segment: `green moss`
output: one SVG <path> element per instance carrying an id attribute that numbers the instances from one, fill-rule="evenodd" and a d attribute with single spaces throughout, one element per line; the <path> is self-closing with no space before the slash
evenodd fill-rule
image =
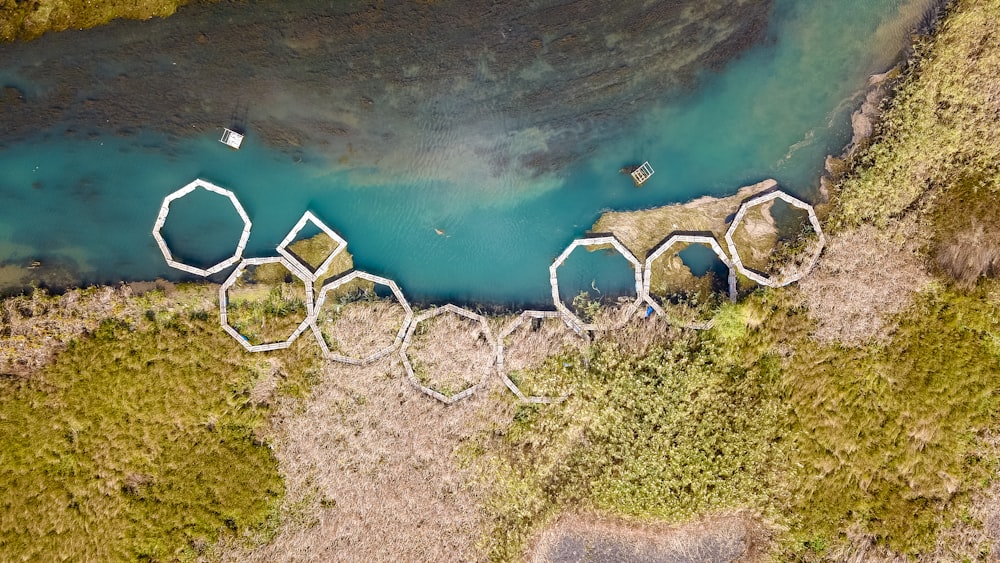
<path id="1" fill-rule="evenodd" d="M 0 515 L 0 544 L 7 555 L 40 560 L 75 558 L 90 560 L 161 559 L 188 558 L 220 536 L 273 527 L 283 488 L 275 457 L 257 434 L 266 413 L 247 398 L 258 373 L 237 351 L 238 346 L 212 322 L 200 321 L 200 316 L 163 313 L 134 325 L 119 321 L 105 321 L 91 336 L 71 343 L 51 366 L 25 380 L 0 381 L 0 492 L 5 508 Z"/>
<path id="2" fill-rule="evenodd" d="M 85 29 L 104 24 L 118 18 L 141 19 L 148 19 L 155 16 L 166 17 L 173 14 L 179 6 L 187 4 L 190 0 L 132 0 L 125 2 L 114 0 L 0 0 L 0 41 L 27 40 L 35 39 L 47 31 L 60 31 L 68 29 Z"/>

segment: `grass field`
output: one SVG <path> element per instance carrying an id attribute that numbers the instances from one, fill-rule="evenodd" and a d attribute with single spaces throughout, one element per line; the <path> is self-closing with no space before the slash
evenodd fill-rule
<path id="1" fill-rule="evenodd" d="M 273 529 L 284 485 L 264 435 L 267 409 L 250 398 L 255 383 L 269 367 L 243 353 L 236 342 L 217 328 L 216 311 L 186 305 L 212 295 L 212 286 L 182 289 L 171 299 L 152 293 L 132 301 L 148 307 L 142 315 L 102 321 L 92 332 L 72 339 L 51 364 L 28 376 L 0 378 L 0 435 L 4 436 L 0 459 L 0 497 L 5 508 L 0 515 L 0 551 L 2 558 L 110 560 L 141 559 L 157 560 L 194 559 L 221 536 Z M 293 393 L 312 369 L 312 352 L 296 350 L 282 356 L 293 374 L 285 384 Z"/>

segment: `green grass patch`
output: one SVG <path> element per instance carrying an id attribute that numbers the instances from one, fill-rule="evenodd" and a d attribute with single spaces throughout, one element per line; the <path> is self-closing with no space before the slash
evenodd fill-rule
<path id="1" fill-rule="evenodd" d="M 60 31 L 72 28 L 85 29 L 104 24 L 118 18 L 141 19 L 148 19 L 155 16 L 164 17 L 172 15 L 178 7 L 186 4 L 191 0 L 132 0 L 125 2 L 114 0 L 0 0 L 0 41 L 27 40 L 35 39 L 47 31 Z"/>
<path id="2" fill-rule="evenodd" d="M 559 510 L 595 510 L 637 520 L 682 522 L 725 509 L 748 508 L 780 528 L 776 546 L 781 559 L 819 560 L 849 548 L 848 532 L 867 535 L 886 548 L 908 555 L 929 554 L 941 534 L 966 515 L 972 493 L 989 480 L 997 461 L 982 437 L 996 427 L 1000 407 L 1000 320 L 995 319 L 1000 285 L 992 281 L 971 294 L 940 287 L 918 299 L 887 344 L 860 349 L 820 344 L 808 338 L 813 321 L 780 290 L 759 291 L 741 304 L 724 306 L 713 331 L 684 337 L 637 358 L 609 344 L 595 346 L 588 364 L 573 365 L 576 391 L 564 404 L 521 409 L 506 434 L 484 450 L 500 451 L 488 473 L 501 487 L 490 505 L 497 523 L 484 542 L 496 560 L 518 560 L 528 537 Z"/>
<path id="3" fill-rule="evenodd" d="M 945 290 L 923 296 L 905 316 L 888 345 L 861 349 L 820 346 L 806 340 L 795 341 L 795 352 L 784 370 L 783 382 L 791 407 L 791 436 L 798 448 L 790 467 L 799 468 L 784 479 L 792 486 L 790 509 L 797 520 L 790 538 L 793 545 L 809 550 L 808 542 L 821 538 L 826 545 L 846 542 L 846 530 L 858 529 L 893 550 L 912 555 L 929 552 L 942 531 L 955 524 L 972 491 L 991 475 L 990 465 L 996 463 L 981 440 L 986 431 L 997 426 L 996 414 L 1000 405 L 1000 323 L 996 318 L 996 284 L 970 296 Z"/>
<path id="4" fill-rule="evenodd" d="M 734 364 L 718 365 L 719 352 L 712 341 L 691 336 L 640 357 L 630 356 L 611 344 L 594 346 L 589 362 L 570 365 L 576 391 L 566 402 L 544 408 L 526 407 L 519 410 L 509 431 L 495 448 L 503 452 L 489 476 L 501 485 L 491 507 L 497 523 L 485 542 L 492 559 L 517 560 L 530 533 L 552 513 L 570 507 L 601 510 L 629 518 L 683 521 L 702 513 L 749 505 L 765 508 L 775 486 L 775 470 L 783 456 L 779 418 L 781 407 L 773 382 L 779 373 L 775 361 L 763 361 L 745 369 Z"/>
<path id="5" fill-rule="evenodd" d="M 92 335 L 72 342 L 53 364 L 27 379 L 0 380 L 0 494 L 4 508 L 0 517 L 0 551 L 8 557 L 36 560 L 116 560 L 193 558 L 222 534 L 241 534 L 248 531 L 266 532 L 273 525 L 284 490 L 274 455 L 257 434 L 267 413 L 248 399 L 259 370 L 238 351 L 238 345 L 218 327 L 214 319 L 203 320 L 200 314 L 153 313 L 153 321 L 104 321 Z"/>

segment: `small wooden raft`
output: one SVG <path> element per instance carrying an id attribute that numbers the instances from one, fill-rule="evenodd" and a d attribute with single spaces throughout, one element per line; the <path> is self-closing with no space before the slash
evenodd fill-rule
<path id="1" fill-rule="evenodd" d="M 648 161 L 647 161 L 630 173 L 637 187 L 640 186 L 652 176 L 654 172 Z"/>
<path id="2" fill-rule="evenodd" d="M 228 128 L 224 128 L 223 136 L 220 138 L 220 142 L 236 150 L 240 148 L 245 136 Z"/>

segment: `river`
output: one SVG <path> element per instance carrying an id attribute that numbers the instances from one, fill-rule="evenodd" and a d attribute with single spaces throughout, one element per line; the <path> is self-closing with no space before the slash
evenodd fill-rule
<path id="1" fill-rule="evenodd" d="M 549 300 L 548 266 L 571 240 L 584 234 L 604 209 L 634 209 L 735 192 L 738 187 L 774 176 L 789 191 L 812 201 L 826 154 L 836 154 L 850 138 L 850 113 L 861 103 L 868 77 L 897 63 L 928 0 L 789 0 L 726 2 L 559 2 L 552 0 L 469 11 L 476 3 L 379 2 L 377 10 L 363 3 L 271 2 L 223 3 L 185 8 L 167 20 L 122 21 L 97 29 L 49 35 L 29 44 L 0 45 L 0 285 L 9 289 L 37 283 L 53 287 L 152 279 L 192 279 L 166 266 L 150 233 L 161 198 L 199 176 L 234 191 L 254 222 L 246 256 L 268 256 L 304 211 L 309 209 L 346 238 L 358 268 L 394 279 L 416 301 L 539 305 Z M 198 265 L 230 255 L 241 227 L 222 202 L 205 198 L 175 207 L 165 234 L 179 256 Z M 590 256 L 566 265 L 607 293 L 624 291 L 631 277 L 623 260 Z M 217 142 L 222 125 L 245 124 L 248 138 L 238 152 Z M 638 190 L 620 168 L 648 160 L 657 172 Z"/>

